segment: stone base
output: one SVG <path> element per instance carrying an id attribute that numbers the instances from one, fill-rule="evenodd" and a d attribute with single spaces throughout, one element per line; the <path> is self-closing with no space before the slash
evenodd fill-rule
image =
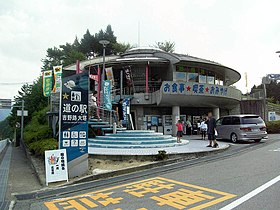
<path id="1" fill-rule="evenodd" d="M 82 156 L 73 160 L 68 163 L 68 174 L 69 178 L 72 178 L 80 176 L 86 174 L 88 170 L 88 154 L 86 154 Z"/>

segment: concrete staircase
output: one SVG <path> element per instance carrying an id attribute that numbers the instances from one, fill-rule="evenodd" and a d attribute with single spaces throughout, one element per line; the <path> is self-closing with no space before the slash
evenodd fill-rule
<path id="1" fill-rule="evenodd" d="M 97 136 L 94 138 L 89 138 L 89 144 L 88 142 L 89 147 L 96 148 L 119 148 L 117 149 L 126 148 L 155 148 L 172 147 L 184 145 L 188 143 L 189 142 L 185 141 L 181 143 L 180 144 L 176 143 L 176 138 L 175 138 L 170 135 L 163 135 L 162 133 L 158 133 L 154 131 L 148 130 L 123 130 L 119 131 L 115 134 L 106 134 L 103 136 Z"/>

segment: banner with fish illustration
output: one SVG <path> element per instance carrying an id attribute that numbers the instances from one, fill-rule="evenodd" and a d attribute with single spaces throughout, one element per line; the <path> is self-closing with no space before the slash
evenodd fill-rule
<path id="1" fill-rule="evenodd" d="M 105 80 L 103 86 L 104 102 L 104 108 L 110 110 L 112 110 L 111 92 L 111 81 L 109 80 Z"/>
<path id="2" fill-rule="evenodd" d="M 53 68 L 54 76 L 54 86 L 52 91 L 53 93 L 60 92 L 61 86 L 62 70 L 62 65 L 58 66 L 54 66 Z"/>
<path id="3" fill-rule="evenodd" d="M 49 71 L 44 71 L 43 74 L 43 94 L 45 97 L 49 97 L 51 93 L 52 89 L 52 70 L 47 70 Z"/>

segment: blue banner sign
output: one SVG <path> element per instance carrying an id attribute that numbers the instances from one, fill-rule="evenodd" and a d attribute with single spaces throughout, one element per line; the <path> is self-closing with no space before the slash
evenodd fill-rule
<path id="1" fill-rule="evenodd" d="M 83 73 L 73 75 L 62 79 L 62 87 L 60 103 L 60 118 L 59 143 L 60 149 L 66 149 L 68 159 L 68 163 L 69 162 L 79 157 L 88 153 L 88 94 L 89 78 L 87 72 L 81 72 Z"/>
<path id="2" fill-rule="evenodd" d="M 112 109 L 111 94 L 111 81 L 109 80 L 105 80 L 103 84 L 104 101 L 104 108 L 110 110 Z"/>

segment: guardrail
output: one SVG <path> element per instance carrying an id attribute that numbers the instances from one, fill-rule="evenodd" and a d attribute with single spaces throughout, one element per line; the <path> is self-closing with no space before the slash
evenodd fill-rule
<path id="1" fill-rule="evenodd" d="M 4 139 L 6 140 L 0 140 L 0 153 L 4 150 L 8 142 L 8 139 Z"/>

